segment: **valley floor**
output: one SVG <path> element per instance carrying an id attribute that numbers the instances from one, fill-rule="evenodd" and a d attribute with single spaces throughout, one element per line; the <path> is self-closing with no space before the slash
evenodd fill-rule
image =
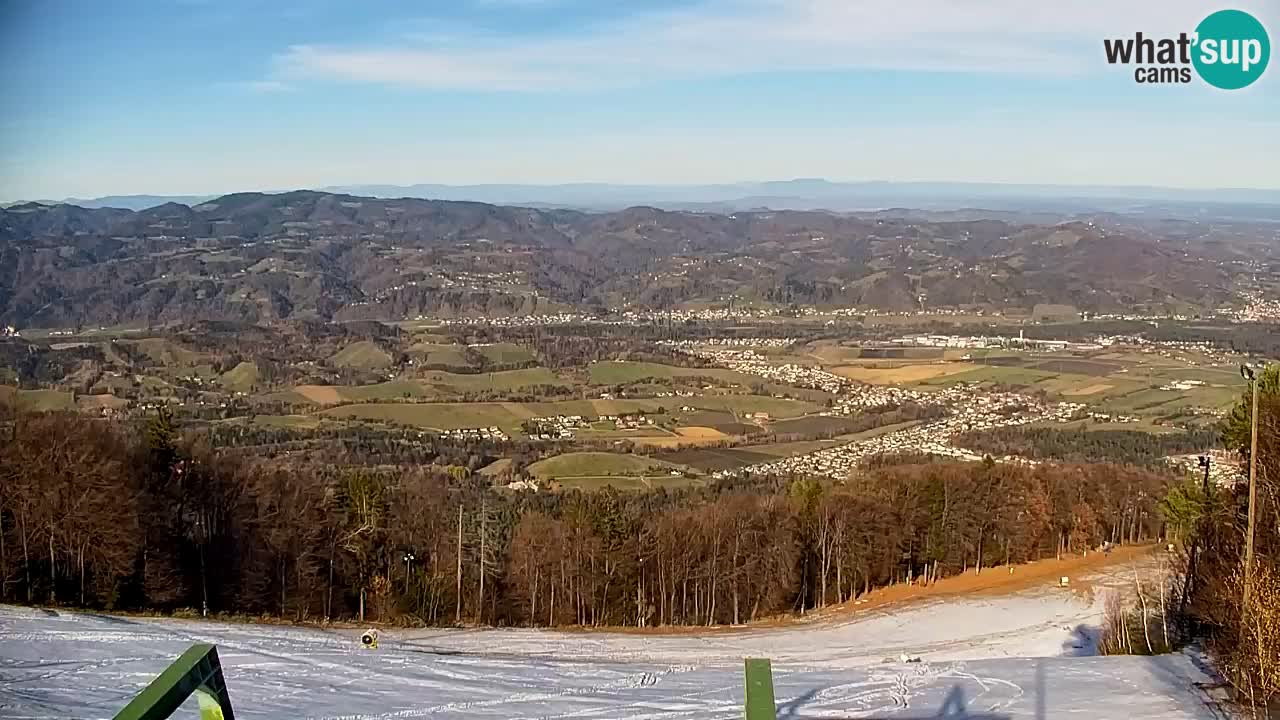
<path id="1" fill-rule="evenodd" d="M 0 716 L 7 718 L 109 718 L 192 642 L 216 642 L 239 718 L 314 718 L 358 720 L 428 717 L 469 718 L 555 718 L 636 720 L 729 719 L 742 717 L 742 658 L 755 655 L 773 659 L 778 718 L 965 718 L 975 720 L 1074 718 L 1130 720 L 1176 720 L 1218 717 L 1196 684 L 1212 682 L 1188 654 L 1148 657 L 1094 657 L 1094 635 L 1107 587 L 1125 584 L 1125 569 L 1098 569 L 1087 596 L 1043 585 L 1000 596 L 930 598 L 910 605 L 868 609 L 843 620 L 829 618 L 783 626 L 697 634 L 648 635 L 507 629 L 387 631 L 376 651 L 360 648 L 355 631 L 141 619 L 7 606 L 0 607 Z"/>

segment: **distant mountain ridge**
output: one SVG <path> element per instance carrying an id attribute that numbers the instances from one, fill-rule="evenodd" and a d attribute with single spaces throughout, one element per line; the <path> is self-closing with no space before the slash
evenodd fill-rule
<path id="1" fill-rule="evenodd" d="M 927 182 L 836 182 L 820 179 L 685 185 L 585 183 L 553 184 L 486 184 L 464 185 L 432 184 L 397 185 L 375 184 L 318 187 L 321 192 L 394 199 L 410 198 L 481 202 L 494 204 L 609 211 L 644 205 L 664 208 L 731 212 L 751 209 L 861 211 L 900 207 L 930 210 L 954 210 L 977 207 L 1008 211 L 1111 212 L 1151 212 L 1153 208 L 1172 216 L 1240 214 L 1258 218 L 1260 213 L 1280 221 L 1280 189 L 1216 189 L 1196 190 L 1132 186 L 1089 186 Z M 73 198 L 62 201 L 40 201 L 43 205 L 61 202 L 88 208 L 108 207 L 141 210 L 169 202 L 193 205 L 213 199 L 216 195 L 117 195 L 88 199 Z"/>
<path id="2" fill-rule="evenodd" d="M 644 207 L 597 213 L 440 200 L 375 198 L 311 191 L 278 194 L 236 193 L 190 206 L 173 201 L 141 211 L 29 203 L 0 210 L 0 323 L 28 327 L 210 321 L 331 320 L 394 320 L 418 317 L 497 316 L 569 311 L 603 313 L 619 309 L 669 309 L 723 303 L 875 308 L 895 311 L 941 308 L 1030 311 L 1040 305 L 1066 305 L 1093 312 L 1193 312 L 1235 300 L 1236 267 L 1276 253 L 1269 225 L 1218 223 L 1208 235 L 1203 223 L 1101 214 L 1071 220 L 1020 212 L 898 210 L 852 214 L 800 211 L 687 212 Z"/>

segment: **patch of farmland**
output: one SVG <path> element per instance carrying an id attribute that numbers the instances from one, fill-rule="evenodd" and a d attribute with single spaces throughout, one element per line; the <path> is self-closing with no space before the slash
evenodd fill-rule
<path id="1" fill-rule="evenodd" d="M 696 468 L 705 472 L 733 469 L 774 460 L 776 456 L 740 448 L 686 448 L 662 454 L 663 459 L 683 465 Z"/>
<path id="2" fill-rule="evenodd" d="M 791 434 L 818 435 L 826 433 L 833 433 L 838 434 L 848 432 L 859 425 L 854 418 L 815 415 L 772 423 L 768 426 L 770 431 L 779 434 Z"/>
<path id="3" fill-rule="evenodd" d="M 444 344 L 423 342 L 412 345 L 408 348 L 408 352 L 415 357 L 419 365 L 462 368 L 470 367 L 470 364 L 465 355 L 465 346 L 454 344 Z"/>
<path id="4" fill-rule="evenodd" d="M 344 401 L 357 402 L 363 402 L 384 400 L 421 399 L 431 397 L 433 394 L 416 382 L 404 380 L 394 380 L 386 382 L 359 386 L 338 386 L 338 391 Z"/>
<path id="5" fill-rule="evenodd" d="M 518 431 L 522 418 L 518 417 L 500 403 L 364 403 L 333 408 L 323 411 L 324 415 L 331 417 L 393 422 L 399 424 L 442 430 L 497 426 L 510 433 Z"/>
<path id="6" fill-rule="evenodd" d="M 732 412 L 736 411 L 740 416 L 744 414 L 762 412 L 768 413 L 773 418 L 789 418 L 817 412 L 821 409 L 817 404 L 805 401 L 756 395 L 733 394 L 731 395 L 711 395 L 692 398 L 677 399 L 688 405 L 702 409 Z"/>
<path id="7" fill-rule="evenodd" d="M 1126 366 L 1122 363 L 1074 358 L 1064 358 L 1062 359 L 1048 359 L 1027 367 L 1054 373 L 1067 373 L 1094 376 L 1103 376 L 1116 372 Z"/>
<path id="8" fill-rule="evenodd" d="M 0 386 L 0 403 L 35 412 L 67 410 L 75 409 L 75 402 L 73 393 L 46 389 L 32 390 L 17 389 L 11 386 Z"/>
<path id="9" fill-rule="evenodd" d="M 128 407 L 131 402 L 127 399 L 118 397 L 111 394 L 95 394 L 91 395 L 81 395 L 76 398 L 76 403 L 79 409 L 89 411 L 105 409 L 116 410 L 122 410 Z"/>
<path id="10" fill-rule="evenodd" d="M 302 385 L 294 388 L 293 392 L 302 398 L 309 402 L 321 405 L 334 405 L 343 402 L 343 398 L 339 391 L 338 387 L 333 386 L 311 385 Z"/>
<path id="11" fill-rule="evenodd" d="M 944 363 L 916 364 L 894 367 L 865 367 L 853 365 L 840 366 L 832 369 L 835 374 L 864 383 L 882 385 L 894 385 L 915 383 L 934 378 L 963 373 L 979 366 L 969 362 L 948 362 Z"/>
<path id="12" fill-rule="evenodd" d="M 220 376 L 219 383 L 224 387 L 234 392 L 250 392 L 259 380 L 259 371 L 256 364 L 248 362 L 240 362 L 236 367 Z"/>
<path id="13" fill-rule="evenodd" d="M 510 343 L 495 343 L 493 344 L 473 346 L 474 350 L 478 352 L 495 365 L 511 365 L 529 362 L 535 359 L 533 352 L 528 348 Z"/>
<path id="14" fill-rule="evenodd" d="M 599 452 L 574 452 L 559 455 L 533 463 L 528 468 L 528 473 L 541 479 L 579 477 L 622 476 L 641 476 L 666 473 L 672 470 L 681 470 L 681 467 L 672 463 L 630 454 Z"/>
<path id="15" fill-rule="evenodd" d="M 632 383 L 648 378 L 703 377 L 712 378 L 725 382 L 741 384 L 759 382 L 759 378 L 723 368 L 691 368 L 647 362 L 621 361 L 599 361 L 591 364 L 589 368 L 590 382 L 594 384 L 609 385 Z"/>
<path id="16" fill-rule="evenodd" d="M 1084 396 L 1093 395 L 1104 392 L 1113 388 L 1113 385 L 1102 383 L 1096 383 L 1094 384 L 1065 390 L 1061 393 L 1066 396 Z"/>
<path id="17" fill-rule="evenodd" d="M 922 382 L 926 385 L 945 385 L 955 383 L 1000 383 L 1013 386 L 1028 387 L 1054 377 L 1058 374 L 1056 373 L 1018 367 L 980 366 L 967 372 L 935 378 Z"/>
<path id="18" fill-rule="evenodd" d="M 438 371 L 431 371 L 422 376 L 421 381 L 424 385 L 434 386 L 440 389 L 464 392 L 514 390 L 539 385 L 563 385 L 567 382 L 544 367 L 469 374 Z"/>
<path id="19" fill-rule="evenodd" d="M 328 358 L 328 363 L 335 367 L 339 367 L 368 370 L 375 370 L 390 367 L 393 363 L 392 356 L 372 341 L 360 341 L 348 345 L 338 352 Z"/>
<path id="20" fill-rule="evenodd" d="M 726 434 L 714 428 L 702 426 L 687 426 L 678 428 L 675 431 L 681 438 L 695 440 L 718 440 L 726 438 Z"/>

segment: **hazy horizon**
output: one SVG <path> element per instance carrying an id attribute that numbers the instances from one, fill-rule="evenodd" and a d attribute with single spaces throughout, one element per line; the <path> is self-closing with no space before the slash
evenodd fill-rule
<path id="1" fill-rule="evenodd" d="M 1146 0 L 1106 5 L 1086 0 L 1031 5 L 994 0 L 957 5 L 946 0 L 648 0 L 619 4 L 566 0 L 473 0 L 419 7 L 387 0 L 344 6 L 295 1 L 40 3 L 22 0 L 0 7 L 0 88 L 7 105 L 0 117 L 0 198 L 31 199 L 140 194 L 186 195 L 343 185 L 628 183 L 633 184 L 728 184 L 746 178 L 815 177 L 933 182 L 1229 188 L 1272 187 L 1280 148 L 1280 87 L 1274 70 L 1243 91 L 1220 91 L 1205 84 L 1141 85 L 1130 70 L 1106 63 L 1103 39 L 1188 32 L 1221 4 L 1204 0 Z M 1233 2 L 1273 28 L 1280 27 L 1280 7 L 1270 0 Z"/>
<path id="2" fill-rule="evenodd" d="M 758 199 L 820 200 L 825 198 L 848 201 L 861 197 L 899 196 L 908 203 L 914 193 L 927 192 L 943 193 L 938 200 L 976 199 L 1106 200 L 1256 203 L 1280 203 L 1280 188 L 1216 187 L 1183 188 L 1170 186 L 1025 183 L 991 183 L 952 181 L 831 180 L 826 178 L 793 178 L 776 180 L 752 180 L 727 183 L 606 183 L 590 182 L 544 183 L 482 183 L 468 184 L 428 183 L 397 184 L 369 183 L 290 188 L 243 188 L 226 191 L 173 194 L 161 192 L 111 193 L 89 197 L 0 198 L 5 207 L 27 202 L 75 204 L 80 201 L 97 205 L 113 200 L 127 200 L 189 203 L 239 193 L 281 194 L 303 190 L 388 198 L 403 190 L 404 196 L 508 204 L 521 202 L 574 205 L 574 199 L 559 198 L 558 193 L 597 193 L 623 202 L 629 195 L 638 201 L 711 204 Z M 140 209 L 142 205 L 119 205 Z M 769 190 L 780 194 L 767 196 Z"/>

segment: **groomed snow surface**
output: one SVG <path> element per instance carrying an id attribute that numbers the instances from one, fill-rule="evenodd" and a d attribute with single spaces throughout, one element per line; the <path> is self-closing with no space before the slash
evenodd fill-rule
<path id="1" fill-rule="evenodd" d="M 1062 589 L 1044 589 L 1003 597 L 958 599 L 864 613 L 845 620 L 822 619 L 778 628 L 734 629 L 677 635 L 559 632 L 520 629 L 385 631 L 376 650 L 360 648 L 357 631 L 124 618 L 95 614 L 0 606 L 0 718 L 109 718 L 194 641 L 216 643 L 237 718 L 318 718 L 360 720 L 431 717 L 454 718 L 552 718 L 637 720 L 730 719 L 742 718 L 744 656 L 772 658 L 778 718 L 858 718 L 1003 720 L 1064 718 L 1134 720 L 1218 718 L 1196 685 L 1213 682 L 1189 655 L 1150 657 L 1094 657 L 1093 633 L 1101 618 L 1101 597 L 1090 602 Z"/>

